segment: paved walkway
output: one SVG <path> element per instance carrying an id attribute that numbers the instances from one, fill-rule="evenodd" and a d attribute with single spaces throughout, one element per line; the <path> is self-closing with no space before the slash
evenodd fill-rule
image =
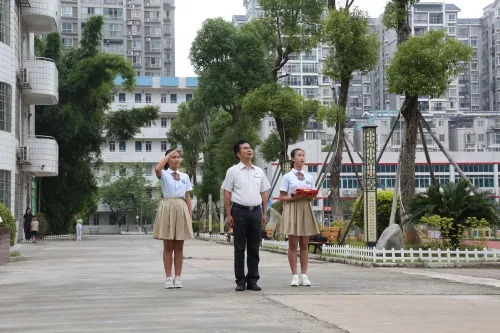
<path id="1" fill-rule="evenodd" d="M 234 291 L 231 246 L 196 240 L 186 242 L 183 280 L 184 288 L 180 290 L 163 290 L 164 279 L 161 261 L 161 243 L 146 236 L 92 236 L 79 243 L 72 241 L 43 242 L 36 244 L 23 244 L 21 250 L 27 260 L 0 266 L 0 332 L 271 332 L 459 332 L 499 332 L 500 287 L 495 286 L 495 281 L 500 281 L 500 269 L 474 270 L 424 270 L 368 268 L 312 261 L 309 272 L 313 287 L 289 288 L 290 275 L 286 256 L 265 252 L 261 254 L 261 280 L 262 292 L 247 291 L 238 293 Z"/>

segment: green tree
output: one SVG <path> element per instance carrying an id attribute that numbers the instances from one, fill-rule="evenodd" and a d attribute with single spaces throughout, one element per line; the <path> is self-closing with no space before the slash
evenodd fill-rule
<path id="1" fill-rule="evenodd" d="M 80 48 L 73 48 L 65 52 L 61 51 L 61 40 L 58 34 L 51 34 L 44 40 L 37 40 L 37 56 L 51 57 L 56 61 L 59 77 L 59 105 L 36 106 L 36 134 L 53 136 L 59 144 L 59 176 L 43 179 L 41 186 L 42 209 L 47 213 L 51 231 L 55 233 L 63 233 L 69 231 L 72 216 L 77 212 L 83 211 L 89 206 L 95 205 L 97 186 L 92 169 L 93 165 L 98 162 L 106 131 L 119 134 L 120 138 L 127 138 L 126 134 L 120 132 L 119 127 L 130 128 L 120 121 L 109 121 L 110 124 L 118 124 L 119 128 L 109 128 L 105 126 L 107 117 L 105 113 L 109 108 L 115 78 L 120 75 L 124 80 L 124 88 L 132 92 L 135 82 L 135 72 L 130 63 L 121 56 L 100 52 L 101 38 L 101 31 L 104 21 L 103 16 L 94 16 L 87 21 L 83 31 Z"/>
<path id="2" fill-rule="evenodd" d="M 317 114 L 322 108 L 321 104 L 316 100 L 305 100 L 302 95 L 297 94 L 292 88 L 282 86 L 278 83 L 270 83 L 263 85 L 246 96 L 243 105 L 245 112 L 258 119 L 262 119 L 267 115 L 271 115 L 276 120 L 276 129 L 264 143 L 262 147 L 262 151 L 264 159 L 269 162 L 279 160 L 282 167 L 284 161 L 288 159 L 288 149 L 289 145 L 297 141 L 299 137 L 302 133 L 309 119 Z"/>
<path id="3" fill-rule="evenodd" d="M 188 102 L 180 104 L 177 116 L 172 122 L 171 130 L 167 134 L 169 141 L 174 144 L 178 144 L 182 145 L 182 156 L 183 162 L 195 188 L 197 184 L 197 168 L 200 158 L 200 154 L 203 147 L 204 137 L 206 130 L 206 116 L 205 118 L 206 109 L 199 97 L 195 97 Z"/>
<path id="4" fill-rule="evenodd" d="M 140 132 L 140 128 L 149 121 L 158 119 L 159 115 L 159 106 L 144 106 L 146 107 L 119 110 L 106 114 L 104 121 L 104 126 L 106 133 L 105 132 L 107 138 L 123 141 L 130 140 L 136 133 Z"/>
<path id="5" fill-rule="evenodd" d="M 389 190 L 379 190 L 377 193 L 377 236 L 380 237 L 384 230 L 389 226 L 392 203 L 394 192 Z M 364 229 L 364 204 L 362 198 L 358 197 L 353 206 L 352 210 L 353 212 L 357 209 L 356 206 L 361 205 L 358 211 L 353 219 L 354 225 L 360 228 L 360 229 Z M 400 222 L 399 206 L 398 204 L 396 218 L 396 223 Z"/>
<path id="6" fill-rule="evenodd" d="M 258 24 L 261 31 L 260 36 L 266 36 L 264 40 L 269 48 L 272 58 L 270 74 L 274 81 L 278 81 L 278 74 L 288 61 L 292 53 L 297 54 L 308 51 L 317 46 L 321 32 L 321 16 L 325 7 L 325 0 L 311 0 L 307 1 L 299 0 L 259 0 L 260 6 L 264 11 L 264 15 L 260 22 L 257 20 L 254 26 Z"/>
<path id="7" fill-rule="evenodd" d="M 112 174 L 108 174 L 104 175 L 102 180 L 103 186 L 99 189 L 100 199 L 103 204 L 109 207 L 112 213 L 120 220 L 125 219 L 127 226 L 127 230 L 130 221 L 135 222 L 135 216 L 138 215 L 142 218 L 146 218 L 151 219 L 155 217 L 158 201 L 149 197 L 147 190 L 152 188 L 151 182 L 146 179 L 144 175 L 144 170 L 138 165 L 128 165 L 130 170 L 127 174 L 117 177 Z M 126 167 L 126 164 L 121 167 Z"/>
<path id="8" fill-rule="evenodd" d="M 342 219 L 343 213 L 340 201 L 340 179 L 342 156 L 345 144 L 345 122 L 347 118 L 347 107 L 349 87 L 354 72 L 366 73 L 374 68 L 378 59 L 378 52 L 380 45 L 377 37 L 374 33 L 370 32 L 367 14 L 360 10 L 347 7 L 338 10 L 331 7 L 327 17 L 323 23 L 323 41 L 331 47 L 331 52 L 327 57 L 323 66 L 323 73 L 336 81 L 340 82 L 340 90 L 338 100 L 338 104 L 329 109 L 329 125 L 335 124 L 335 147 L 333 169 L 331 173 L 331 187 L 330 198 L 333 204 L 332 211 L 337 220 Z"/>
<path id="9" fill-rule="evenodd" d="M 433 215 L 438 215 L 442 218 L 447 218 L 444 224 L 439 221 L 443 235 L 449 239 L 450 245 L 454 248 L 458 247 L 464 231 L 468 228 L 473 227 L 478 220 L 485 219 L 490 224 L 498 224 L 500 221 L 496 204 L 489 200 L 486 194 L 480 194 L 474 195 L 468 184 L 465 180 L 461 180 L 457 183 L 448 183 L 443 185 L 435 186 L 431 185 L 427 191 L 416 196 L 412 199 L 410 207 L 411 207 L 408 217 L 410 223 L 416 224 L 422 221 L 427 222 L 432 222 L 429 218 Z"/>
<path id="10" fill-rule="evenodd" d="M 401 172 L 401 194 L 404 206 L 408 206 L 415 193 L 414 177 L 417 137 L 419 125 L 418 108 L 418 96 L 426 95 L 432 97 L 443 96 L 450 82 L 463 68 L 463 63 L 471 60 L 472 48 L 448 36 L 442 31 L 430 31 L 428 34 L 409 38 L 407 42 L 399 46 L 398 50 L 391 61 L 390 65 L 387 69 L 388 91 L 400 95 L 405 94 L 406 98 L 400 110 L 404 118 L 404 138 L 402 143 Z"/>

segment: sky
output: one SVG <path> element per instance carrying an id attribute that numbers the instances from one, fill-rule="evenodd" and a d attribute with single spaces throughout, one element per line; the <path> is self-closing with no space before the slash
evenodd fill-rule
<path id="1" fill-rule="evenodd" d="M 175 0 L 176 10 L 175 26 L 176 48 L 176 76 L 181 77 L 195 76 L 191 65 L 188 58 L 190 46 L 202 24 L 205 19 L 212 18 L 221 17 L 231 22 L 233 15 L 241 14 L 245 14 L 245 9 L 243 6 L 243 0 Z M 482 16 L 483 8 L 495 0 L 450 0 L 444 2 L 456 4 L 462 10 L 457 17 L 461 18 L 478 18 Z M 382 14 L 387 0 L 355 0 L 354 4 L 360 8 L 368 12 L 371 17 L 377 17 Z M 438 0 L 431 1 L 423 0 L 420 2 L 443 2 Z"/>

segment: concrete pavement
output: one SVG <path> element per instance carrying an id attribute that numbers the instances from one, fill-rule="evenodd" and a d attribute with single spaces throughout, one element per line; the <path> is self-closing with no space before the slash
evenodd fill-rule
<path id="1" fill-rule="evenodd" d="M 286 256 L 267 252 L 261 252 L 261 280 L 262 292 L 234 292 L 232 247 L 198 240 L 186 241 L 183 280 L 184 288 L 180 290 L 163 290 L 164 276 L 161 260 L 161 243 L 146 236 L 88 236 L 83 242 L 65 241 L 22 244 L 21 251 L 27 260 L 0 266 L 0 332 L 257 332 L 401 332 L 468 332 L 473 329 L 479 332 L 498 332 L 497 319 L 500 307 L 500 288 L 494 286 L 496 281 L 500 281 L 500 270 L 409 270 L 366 268 L 311 260 L 309 272 L 313 287 L 289 288 L 290 275 Z M 454 280 L 446 275 L 457 275 L 465 277 L 467 281 Z"/>

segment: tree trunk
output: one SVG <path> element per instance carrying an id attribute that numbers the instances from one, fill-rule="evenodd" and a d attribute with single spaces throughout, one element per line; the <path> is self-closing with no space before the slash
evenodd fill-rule
<path id="1" fill-rule="evenodd" d="M 402 0 L 398 1 L 397 0 L 398 7 L 398 11 L 405 12 L 406 14 L 404 18 L 397 23 L 397 42 L 398 46 L 404 43 L 408 40 L 411 33 L 411 29 L 409 24 L 408 9 L 408 2 L 407 0 L 401 1 Z"/>
<path id="2" fill-rule="evenodd" d="M 400 182 L 401 196 L 404 209 L 401 209 L 401 221 L 404 226 L 406 221 L 405 212 L 409 209 L 411 200 L 415 193 L 415 165 L 416 149 L 419 126 L 418 107 L 418 96 L 408 96 L 408 94 L 402 107 L 402 114 L 405 120 L 404 129 L 404 137 L 402 137 L 401 148 L 403 152 L 401 159 L 401 175 Z"/>
<path id="3" fill-rule="evenodd" d="M 332 206 L 332 216 L 335 222 L 343 220 L 343 208 L 341 204 L 340 188 L 341 178 L 342 158 L 345 142 L 345 119 L 338 119 L 336 129 L 336 134 L 338 142 L 337 148 L 333 157 L 334 161 L 330 175 L 331 182 L 329 199 L 331 200 Z M 345 114 L 347 111 L 347 103 L 350 80 L 348 78 L 341 80 L 339 99 L 339 107 Z"/>

